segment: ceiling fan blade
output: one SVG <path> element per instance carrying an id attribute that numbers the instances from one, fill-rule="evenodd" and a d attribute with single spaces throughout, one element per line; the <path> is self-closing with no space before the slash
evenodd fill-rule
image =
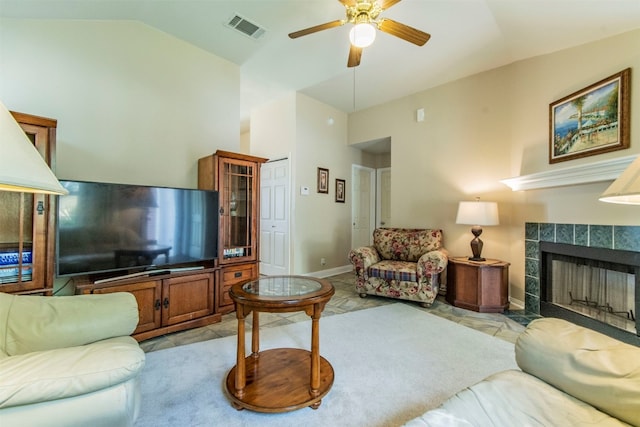
<path id="1" fill-rule="evenodd" d="M 385 10 L 400 2 L 402 0 L 384 0 L 381 2 L 381 6 L 380 6 L 382 10 Z"/>
<path id="2" fill-rule="evenodd" d="M 352 7 L 356 5 L 356 0 L 337 0 L 341 3 L 346 7 Z"/>
<path id="3" fill-rule="evenodd" d="M 359 65 L 360 63 L 362 52 L 362 48 L 357 47 L 353 45 L 350 45 L 350 48 L 348 60 L 348 67 L 354 67 Z"/>
<path id="4" fill-rule="evenodd" d="M 424 45 L 430 38 L 430 34 L 387 18 L 383 18 L 377 27 L 384 32 L 395 36 L 417 45 L 420 46 Z"/>
<path id="5" fill-rule="evenodd" d="M 293 39 L 310 34 L 324 30 L 340 26 L 346 22 L 343 20 L 337 20 L 310 27 L 305 29 L 290 33 L 288 36 Z"/>

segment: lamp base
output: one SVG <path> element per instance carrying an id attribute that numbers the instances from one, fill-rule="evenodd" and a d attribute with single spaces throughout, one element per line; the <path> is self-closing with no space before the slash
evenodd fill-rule
<path id="1" fill-rule="evenodd" d="M 473 256 L 468 259 L 472 261 L 485 261 L 485 258 L 481 257 L 481 253 L 483 248 L 483 241 L 479 237 L 482 233 L 482 228 L 479 226 L 474 226 L 471 230 L 474 237 L 470 244 L 472 251 Z"/>

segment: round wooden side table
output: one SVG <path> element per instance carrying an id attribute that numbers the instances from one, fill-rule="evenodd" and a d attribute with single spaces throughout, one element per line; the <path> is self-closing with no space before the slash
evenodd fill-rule
<path id="1" fill-rule="evenodd" d="M 326 280 L 300 276 L 266 276 L 254 281 L 236 284 L 230 290 L 229 294 L 235 303 L 238 322 L 237 363 L 228 373 L 225 384 L 225 392 L 235 408 L 271 413 L 292 411 L 308 406 L 316 410 L 319 406 L 322 398 L 329 392 L 334 380 L 333 366 L 319 353 L 319 319 L 326 304 L 335 293 L 333 286 Z M 259 352 L 259 312 L 281 313 L 303 311 L 312 318 L 311 351 L 289 348 L 279 348 Z M 245 351 L 245 317 L 253 313 L 251 353 L 247 358 Z"/>

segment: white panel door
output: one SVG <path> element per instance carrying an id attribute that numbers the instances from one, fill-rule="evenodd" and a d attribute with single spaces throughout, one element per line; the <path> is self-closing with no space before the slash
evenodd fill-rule
<path id="1" fill-rule="evenodd" d="M 260 273 L 266 275 L 285 275 L 290 274 L 289 254 L 290 250 L 290 223 L 289 218 L 290 206 L 289 159 L 264 163 L 261 168 L 260 251 Z"/>
<path id="2" fill-rule="evenodd" d="M 352 164 L 352 248 L 356 248 L 362 246 L 369 246 L 372 242 L 372 234 L 375 227 L 375 170 L 370 168 Z"/>
<path id="3" fill-rule="evenodd" d="M 377 177 L 376 194 L 377 198 L 376 209 L 376 222 L 378 227 L 391 227 L 391 204 L 390 200 L 391 194 L 391 168 L 382 168 L 377 170 Z"/>

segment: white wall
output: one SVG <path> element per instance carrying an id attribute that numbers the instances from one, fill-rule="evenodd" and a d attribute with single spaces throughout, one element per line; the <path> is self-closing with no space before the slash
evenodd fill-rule
<path id="1" fill-rule="evenodd" d="M 349 115 L 349 144 L 392 136 L 392 217 L 396 226 L 426 226 L 444 228 L 445 245 L 452 255 L 468 255 L 471 237 L 469 227 L 455 224 L 457 204 L 461 200 L 472 200 L 475 196 L 499 202 L 501 226 L 483 228 L 484 256 L 510 261 L 511 296 L 521 301 L 524 297 L 524 222 L 534 222 L 639 225 L 638 208 L 601 203 L 597 199 L 610 182 L 522 192 L 513 192 L 498 180 L 510 177 L 640 153 L 640 115 L 633 111 L 640 97 L 640 29 L 597 42 L 530 59 L 463 79 L 379 106 Z M 632 67 L 631 90 L 631 149 L 552 165 L 548 165 L 548 116 L 550 103 L 628 67 Z M 417 108 L 425 108 L 426 118 L 421 124 L 414 121 Z"/>
<path id="2" fill-rule="evenodd" d="M 239 69 L 236 65 L 143 24 L 131 21 L 70 21 L 2 20 L 0 26 L 0 99 L 11 110 L 58 119 L 57 174 L 60 178 L 157 185 L 195 187 L 197 183 L 197 159 L 219 149 L 239 151 Z"/>

